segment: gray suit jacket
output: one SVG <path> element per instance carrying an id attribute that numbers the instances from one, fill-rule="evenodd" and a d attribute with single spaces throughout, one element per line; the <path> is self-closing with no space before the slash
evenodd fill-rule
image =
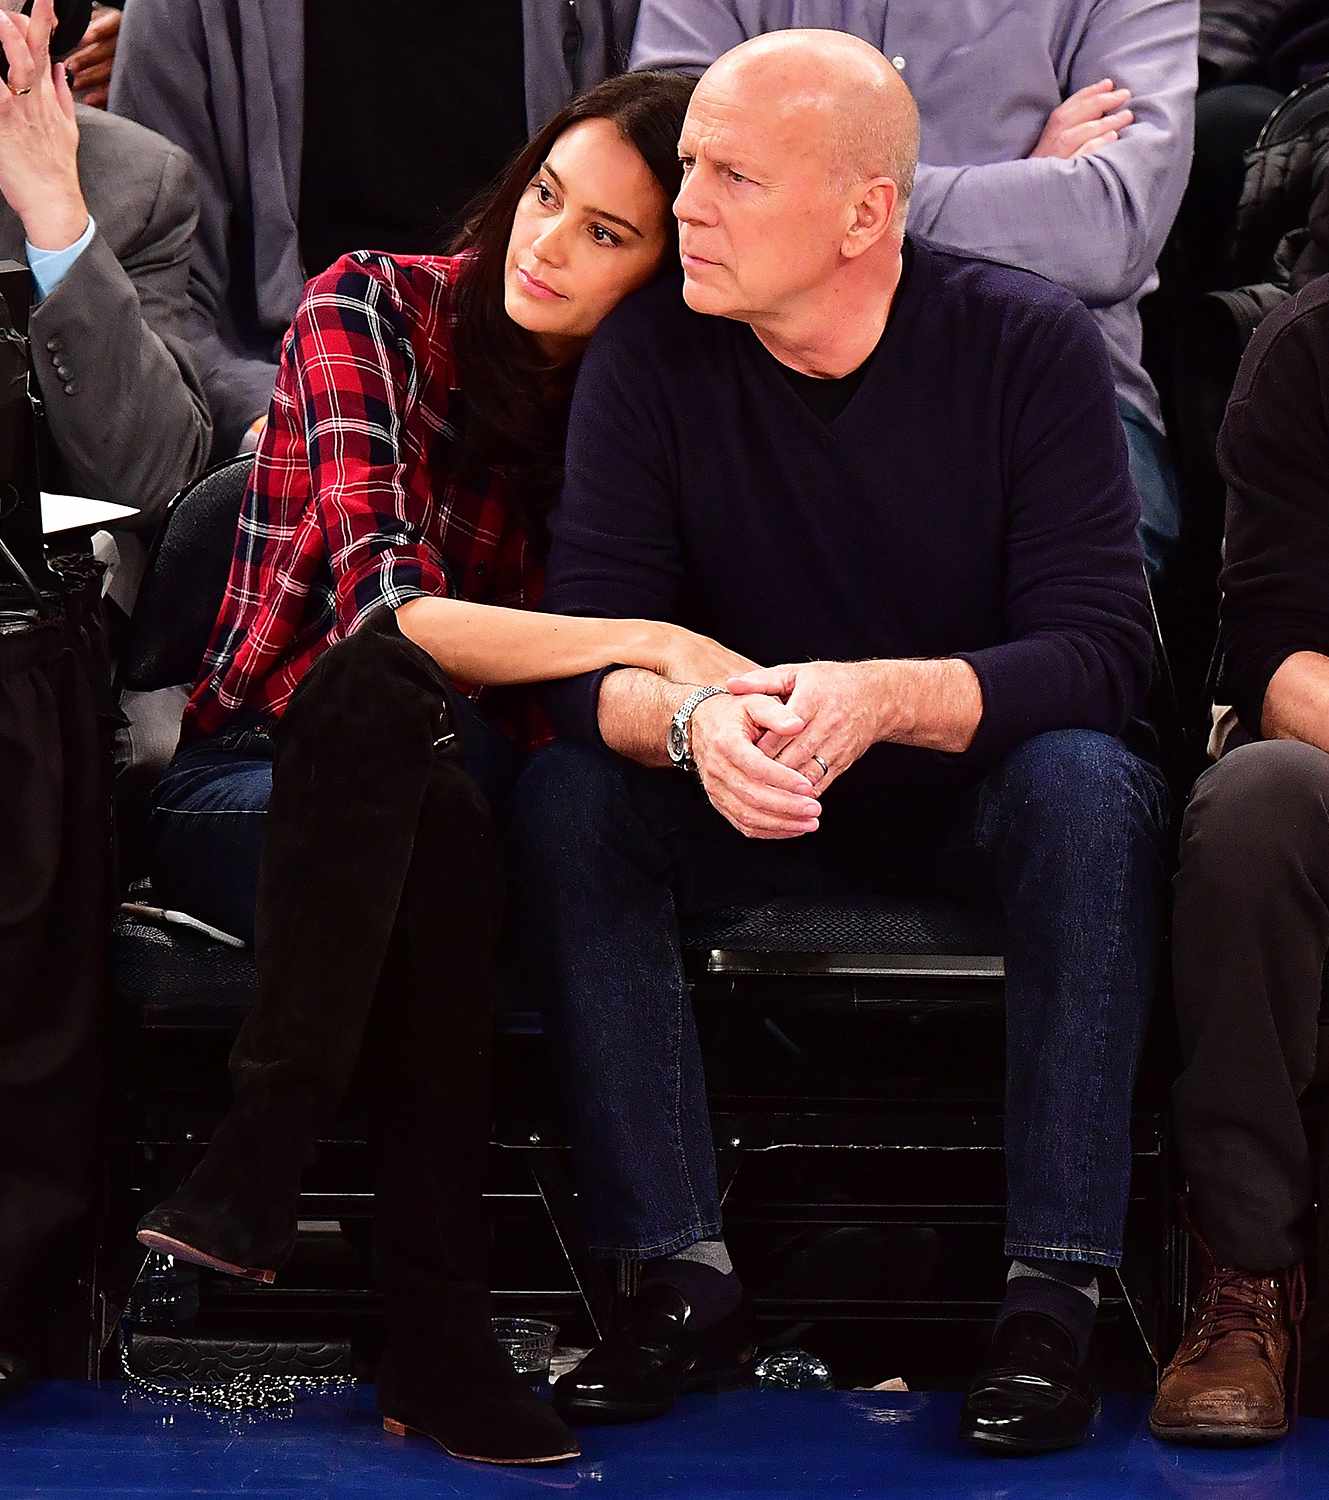
<path id="1" fill-rule="evenodd" d="M 304 6 L 301 0 L 128 0 L 118 44 L 110 107 L 162 133 L 192 154 L 201 182 L 201 215 L 191 282 L 191 333 L 216 425 L 217 456 L 234 452 L 248 426 L 269 407 L 279 348 L 305 280 L 299 249 L 298 222 L 303 122 Z M 523 0 L 527 125 L 534 133 L 574 94 L 626 67 L 639 0 Z"/>
<path id="2" fill-rule="evenodd" d="M 98 232 L 57 288 L 34 310 L 30 329 L 34 370 L 56 452 L 58 471 L 46 477 L 50 487 L 141 507 L 137 529 L 151 527 L 172 495 L 206 463 L 212 423 L 185 333 L 190 242 L 197 215 L 195 188 L 188 158 L 177 148 L 136 124 L 79 106 L 79 179 Z M 0 257 L 25 262 L 24 230 L 14 212 L 0 198 Z"/>

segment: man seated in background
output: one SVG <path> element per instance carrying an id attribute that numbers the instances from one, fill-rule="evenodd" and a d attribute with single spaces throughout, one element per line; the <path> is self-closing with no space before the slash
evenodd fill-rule
<path id="1" fill-rule="evenodd" d="M 56 461 L 50 485 L 141 507 L 143 525 L 153 525 L 168 499 L 205 461 L 211 424 L 182 333 L 190 238 L 195 218 L 192 178 L 184 153 L 140 127 L 73 104 L 61 59 L 52 63 L 53 0 L 38 0 L 30 18 L 19 14 L 20 0 L 0 0 L 0 37 L 9 71 L 0 98 L 0 256 L 30 264 L 37 303 L 30 322 L 33 369 Z M 65 996 L 36 994 L 0 973 L 0 1398 L 14 1390 L 22 1379 L 21 1351 L 39 1339 L 48 1315 L 46 1272 L 61 1260 L 72 1231 L 91 1207 L 99 1015 L 71 1011 Z M 23 737 L 25 701 L 9 697 L 0 707 L 20 721 L 0 728 L 5 769 L 0 800 L 39 810 L 32 819 L 8 818 L 0 876 L 0 939 L 25 945 L 52 878 L 61 821 L 77 814 L 62 802 L 60 767 L 36 764 Z M 57 59 L 76 42 L 89 11 L 85 0 L 63 0 Z M 88 913 L 70 912 L 67 930 L 78 932 Z"/>
<path id="2" fill-rule="evenodd" d="M 1185 1338 L 1162 1379 L 1150 1426 L 1157 1436 L 1182 1442 L 1258 1442 L 1281 1437 L 1288 1426 L 1289 1356 L 1305 1295 L 1303 1264 L 1314 1241 L 1311 1218 L 1316 1195 L 1311 1146 L 1299 1105 L 1320 1068 L 1325 962 L 1329 947 L 1329 276 L 1313 282 L 1265 318 L 1242 361 L 1219 441 L 1219 458 L 1229 495 L 1222 590 L 1223 697 L 1235 705 L 1238 723 L 1227 738 L 1228 750 L 1199 780 L 1186 815 L 1175 897 L 1172 970 L 1184 1067 L 1173 1094 L 1177 1137 L 1187 1179 L 1201 1275 Z"/>
<path id="3" fill-rule="evenodd" d="M 1157 285 L 1156 263 L 1179 207 L 1190 167 L 1197 60 L 1197 0 L 1071 0 L 1059 5 L 1012 6 L 980 0 L 938 6 L 933 0 L 896 0 L 880 5 L 824 0 L 643 0 L 631 57 L 634 68 L 668 67 L 700 72 L 722 53 L 750 37 L 796 24 L 848 31 L 877 46 L 902 74 L 919 105 L 922 131 L 920 159 L 910 210 L 910 233 L 1039 272 L 1065 286 L 1088 306 L 1107 341 L 1134 479 L 1142 501 L 1141 534 L 1151 575 L 1157 580 L 1174 552 L 1180 528 L 1179 498 L 1157 393 L 1142 364 L 1141 300 Z"/>
<path id="4" fill-rule="evenodd" d="M 617 668 L 549 690 L 564 741 L 535 758 L 516 795 L 524 929 L 549 987 L 590 1244 L 641 1281 L 620 1328 L 555 1390 L 562 1413 L 580 1421 L 659 1415 L 683 1388 L 735 1374 L 752 1348 L 750 1315 L 723 1240 L 705 1088 L 676 918 L 752 899 L 911 882 L 989 889 L 1008 915 L 1007 1293 L 986 1365 L 965 1402 L 963 1435 L 988 1450 L 1030 1452 L 1079 1443 L 1097 1405 L 1087 1366 L 1101 1270 L 1119 1265 L 1129 1176 L 1131 1088 L 1156 960 L 1165 816 L 1162 779 L 1118 738 L 1142 701 L 1152 653 L 1133 490 L 1103 340 L 1086 310 L 1063 289 L 1030 274 L 904 236 L 917 150 L 917 111 L 900 76 L 871 45 L 836 32 L 793 30 L 754 40 L 721 58 L 697 85 L 680 145 L 685 180 L 676 204 L 685 276 L 627 300 L 591 342 L 573 399 L 563 500 L 553 516 L 546 607 L 566 613 L 687 622 L 771 668 L 717 689 L 677 687 L 647 672 Z"/>
<path id="5" fill-rule="evenodd" d="M 216 459 L 256 445 L 273 390 L 279 349 L 304 283 L 345 253 L 361 249 L 416 254 L 442 250 L 463 207 L 525 141 L 576 93 L 625 67 L 638 0 L 490 0 L 440 9 L 409 0 L 325 0 L 256 5 L 237 0 L 131 0 L 119 38 L 110 103 L 113 110 L 158 131 L 191 153 L 201 177 L 201 215 L 191 283 L 191 334 L 216 422 Z"/>

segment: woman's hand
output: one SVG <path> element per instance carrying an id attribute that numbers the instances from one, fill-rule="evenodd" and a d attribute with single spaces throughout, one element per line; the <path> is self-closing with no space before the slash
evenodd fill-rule
<path id="1" fill-rule="evenodd" d="M 723 646 L 714 640 L 678 626 L 665 625 L 661 656 L 654 668 L 659 674 L 677 683 L 723 686 L 729 677 L 742 675 L 753 670 L 756 665 L 750 659 Z"/>

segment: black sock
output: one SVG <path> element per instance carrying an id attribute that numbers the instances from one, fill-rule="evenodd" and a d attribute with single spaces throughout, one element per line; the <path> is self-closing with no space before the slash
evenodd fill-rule
<path id="1" fill-rule="evenodd" d="M 1074 1344 L 1077 1364 L 1083 1364 L 1087 1358 L 1098 1306 L 1097 1268 L 1083 1263 L 1028 1259 L 1015 1261 L 1010 1270 L 1005 1297 L 997 1319 L 998 1326 L 1014 1313 L 1035 1312 L 1050 1318 L 1063 1328 Z"/>
<path id="2" fill-rule="evenodd" d="M 642 1267 L 641 1284 L 643 1289 L 650 1284 L 663 1282 L 678 1290 L 693 1308 L 693 1328 L 705 1328 L 718 1323 L 738 1307 L 742 1297 L 742 1286 L 735 1271 L 724 1272 L 703 1261 L 686 1257 L 686 1252 L 684 1257 L 669 1257 L 649 1261 Z"/>

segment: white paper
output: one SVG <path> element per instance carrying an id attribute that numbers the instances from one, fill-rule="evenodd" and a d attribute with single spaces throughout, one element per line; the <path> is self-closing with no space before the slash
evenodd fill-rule
<path id="1" fill-rule="evenodd" d="M 47 535 L 69 530 L 104 526 L 115 521 L 137 514 L 136 508 L 82 497 L 41 492 L 43 534 Z"/>

